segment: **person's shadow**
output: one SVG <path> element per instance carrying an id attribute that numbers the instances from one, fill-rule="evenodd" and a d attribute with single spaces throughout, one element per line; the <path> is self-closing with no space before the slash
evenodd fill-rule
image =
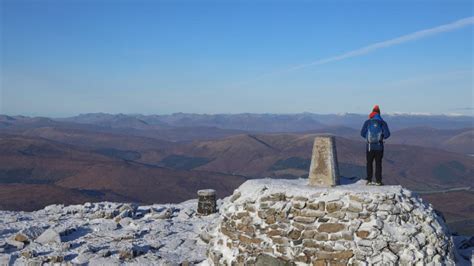
<path id="1" fill-rule="evenodd" d="M 350 177 L 340 176 L 340 185 L 346 185 L 353 184 L 359 181 L 360 180 L 362 179 L 359 177 L 353 176 L 355 177 Z"/>

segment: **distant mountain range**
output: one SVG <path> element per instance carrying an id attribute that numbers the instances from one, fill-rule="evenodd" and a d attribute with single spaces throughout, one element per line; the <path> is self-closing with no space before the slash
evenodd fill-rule
<path id="1" fill-rule="evenodd" d="M 248 133 L 331 133 L 338 136 L 356 140 L 360 140 L 358 131 L 367 117 L 359 114 L 323 115 L 307 113 L 286 115 L 270 114 L 263 114 L 207 115 L 178 113 L 170 115 L 134 115 L 94 113 L 95 114 L 85 114 L 73 117 L 56 119 L 38 117 L 10 116 L 0 115 L 0 131 L 12 133 L 19 133 L 35 136 L 48 133 L 48 127 L 69 132 L 75 132 L 90 131 L 142 137 L 171 141 L 182 141 L 207 140 Z M 384 116 L 392 132 L 396 132 L 389 141 L 389 143 L 432 147 L 465 154 L 474 154 L 474 117 L 466 116 L 424 115 L 397 114 Z"/>
<path id="2" fill-rule="evenodd" d="M 91 113 L 56 120 L 60 121 L 116 127 L 127 127 L 136 128 L 153 127 L 157 128 L 176 127 L 215 127 L 225 129 L 229 129 L 260 132 L 298 132 L 324 128 L 330 126 L 344 126 L 359 129 L 362 123 L 367 119 L 367 115 L 355 114 L 316 114 L 310 113 L 288 114 L 254 114 L 250 113 L 236 114 L 211 114 L 213 115 L 201 114 L 177 113 L 169 115 L 131 115 L 117 114 Z M 434 115 L 406 114 L 383 114 L 383 117 L 390 122 L 390 126 L 396 130 L 411 127 L 432 127 L 438 129 L 447 129 L 470 128 L 474 127 L 474 118 L 470 116 Z"/>
<path id="3" fill-rule="evenodd" d="M 316 115 L 312 114 L 274 115 L 267 114 L 209 115 L 178 114 L 163 116 L 89 114 L 65 119 L 37 118 L 18 116 L 0 116 L 0 209 L 23 210 L 37 209 L 53 203 L 80 203 L 88 201 L 133 201 L 147 203 L 179 202 L 195 197 L 196 189 L 215 188 L 221 196 L 228 195 L 246 179 L 266 177 L 279 178 L 294 178 L 307 176 L 314 137 L 320 133 L 331 133 L 337 136 L 337 148 L 342 176 L 365 178 L 365 164 L 364 141 L 359 135 L 359 126 L 367 117 L 360 115 Z M 471 200 L 474 196 L 474 157 L 466 155 L 474 153 L 473 134 L 472 117 L 444 116 L 385 116 L 392 129 L 392 137 L 387 140 L 384 169 L 384 181 L 388 184 L 400 184 L 410 189 L 422 192 L 446 214 L 448 220 L 460 228 L 467 223 L 474 224 L 473 205 Z M 452 204 L 454 196 L 467 204 L 454 208 Z M 417 119 L 421 121 L 414 127 L 410 127 Z M 452 188 L 461 189 L 450 193 Z"/>

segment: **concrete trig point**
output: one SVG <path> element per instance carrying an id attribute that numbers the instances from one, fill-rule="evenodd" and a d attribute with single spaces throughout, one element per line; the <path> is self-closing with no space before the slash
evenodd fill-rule
<path id="1" fill-rule="evenodd" d="M 313 148 L 310 168 L 309 175 L 309 185 L 319 187 L 330 187 L 335 186 L 340 184 L 339 179 L 339 173 L 335 141 L 335 137 L 331 135 L 322 135 L 316 137 L 314 143 Z"/>

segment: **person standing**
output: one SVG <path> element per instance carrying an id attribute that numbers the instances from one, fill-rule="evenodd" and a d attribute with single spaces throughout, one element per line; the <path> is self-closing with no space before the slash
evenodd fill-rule
<path id="1" fill-rule="evenodd" d="M 366 120 L 361 130 L 361 135 L 367 142 L 366 148 L 367 168 L 367 185 L 374 185 L 374 184 L 379 186 L 383 185 L 382 180 L 382 160 L 384 152 L 384 139 L 388 139 L 390 136 L 390 132 L 387 124 L 382 118 L 380 114 L 380 109 L 378 105 L 375 105 L 372 111 L 369 116 L 369 120 Z M 373 163 L 375 160 L 375 174 L 376 182 L 374 183 L 372 182 L 373 172 Z"/>

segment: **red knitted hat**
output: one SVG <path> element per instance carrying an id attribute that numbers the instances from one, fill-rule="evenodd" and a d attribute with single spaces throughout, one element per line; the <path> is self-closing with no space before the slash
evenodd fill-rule
<path id="1" fill-rule="evenodd" d="M 380 109 L 378 105 L 375 105 L 373 108 L 372 112 L 375 112 L 380 114 Z"/>

